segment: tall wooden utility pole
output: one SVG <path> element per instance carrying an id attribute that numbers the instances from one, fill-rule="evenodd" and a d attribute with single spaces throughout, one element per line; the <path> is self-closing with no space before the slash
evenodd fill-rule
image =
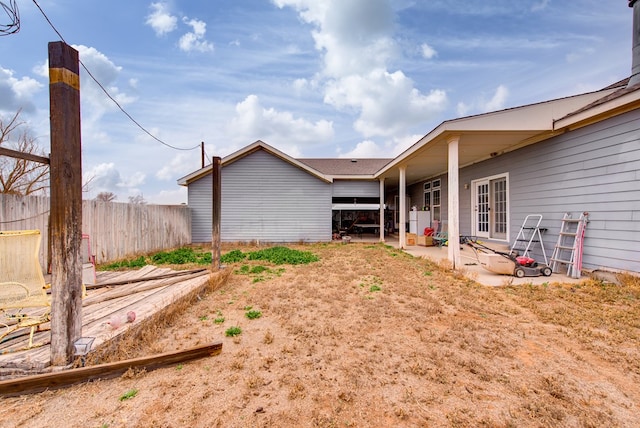
<path id="1" fill-rule="evenodd" d="M 220 269 L 221 246 L 220 229 L 221 201 L 221 157 L 214 157 L 212 160 L 212 269 L 214 272 Z"/>
<path id="2" fill-rule="evenodd" d="M 52 296 L 51 319 L 51 364 L 55 366 L 66 365 L 72 360 L 74 349 L 73 343 L 82 336 L 82 271 L 81 250 L 82 228 L 82 194 L 79 65 L 79 52 L 63 42 L 50 42 L 48 46 L 49 59 L 51 152 L 50 157 L 50 183 L 51 199 L 50 220 L 52 259 L 52 279 L 51 292 Z"/>

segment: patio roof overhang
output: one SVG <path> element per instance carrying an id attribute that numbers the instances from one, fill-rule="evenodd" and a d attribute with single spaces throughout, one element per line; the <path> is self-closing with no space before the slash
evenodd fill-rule
<path id="1" fill-rule="evenodd" d="M 483 114 L 445 121 L 376 173 L 376 178 L 385 180 L 385 189 L 391 189 L 399 185 L 399 168 L 406 167 L 406 184 L 410 185 L 448 172 L 448 141 L 452 138 L 457 138 L 459 146 L 458 155 L 458 167 L 462 168 L 544 140 L 564 132 L 553 127 L 555 121 L 615 91 L 615 88 L 569 97 Z"/>

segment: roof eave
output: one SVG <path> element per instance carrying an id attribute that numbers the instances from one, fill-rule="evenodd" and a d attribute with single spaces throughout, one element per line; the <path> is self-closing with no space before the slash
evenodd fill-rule
<path id="1" fill-rule="evenodd" d="M 640 89 L 629 93 L 580 112 L 572 114 L 555 121 L 553 125 L 554 131 L 564 130 L 565 131 L 575 129 L 630 111 L 640 108 Z"/>
<path id="2" fill-rule="evenodd" d="M 428 145 L 436 144 L 456 135 L 460 136 L 466 133 L 527 131 L 542 135 L 552 135 L 554 131 L 553 122 L 558 117 L 562 117 L 600 98 L 616 91 L 616 88 L 597 91 L 507 109 L 449 120 L 443 122 L 388 164 L 374 174 L 377 179 L 391 170 L 401 165 L 419 150 Z"/>

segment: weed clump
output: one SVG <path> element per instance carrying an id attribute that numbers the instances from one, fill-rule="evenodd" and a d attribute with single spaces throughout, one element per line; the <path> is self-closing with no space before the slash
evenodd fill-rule
<path id="1" fill-rule="evenodd" d="M 258 260 L 267 261 L 277 265 L 284 264 L 298 265 L 301 264 L 308 264 L 319 260 L 316 255 L 308 251 L 295 250 L 285 247 L 278 246 L 251 252 L 247 255 L 249 260 Z"/>
<path id="2" fill-rule="evenodd" d="M 235 249 L 221 256 L 220 261 L 223 263 L 236 263 L 242 261 L 246 259 L 247 255 L 242 252 L 241 250 Z"/>

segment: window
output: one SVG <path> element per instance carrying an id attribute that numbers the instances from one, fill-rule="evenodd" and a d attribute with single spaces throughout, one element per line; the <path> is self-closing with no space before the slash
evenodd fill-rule
<path id="1" fill-rule="evenodd" d="M 432 220 L 436 220 L 441 221 L 441 188 L 440 190 L 441 180 L 439 179 L 436 180 L 432 181 L 432 209 L 431 207 L 432 215 Z"/>
<path id="2" fill-rule="evenodd" d="M 424 209 L 432 211 L 432 220 L 440 220 L 441 191 L 440 187 L 441 183 L 441 179 L 439 179 L 424 183 L 424 198 L 423 205 Z"/>
<path id="3" fill-rule="evenodd" d="M 423 209 L 428 210 L 432 209 L 431 208 L 431 182 L 426 182 L 428 183 L 424 183 L 424 192 Z"/>

